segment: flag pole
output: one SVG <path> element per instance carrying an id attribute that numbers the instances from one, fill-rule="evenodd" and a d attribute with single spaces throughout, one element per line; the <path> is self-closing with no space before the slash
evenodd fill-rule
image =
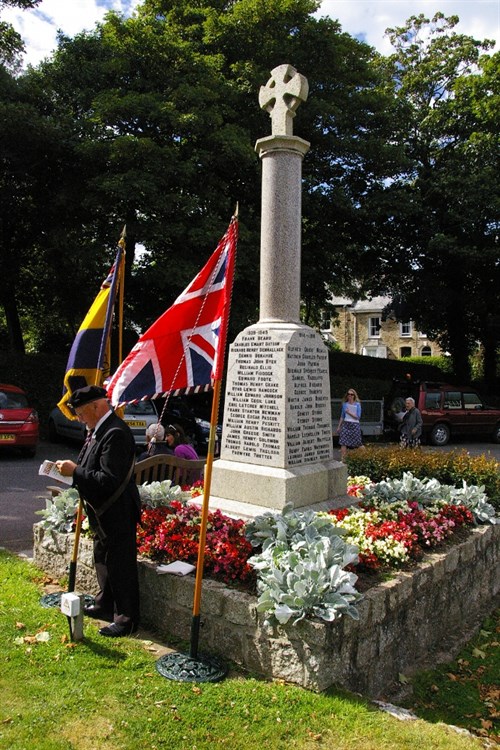
<path id="1" fill-rule="evenodd" d="M 190 656 L 193 660 L 198 658 L 198 648 L 200 624 L 200 609 L 204 562 L 206 536 L 210 494 L 212 471 L 215 449 L 216 429 L 219 409 L 221 385 L 221 380 L 217 380 L 214 384 L 208 450 L 204 481 L 204 489 L 200 530 L 200 534 L 196 573 L 195 587 L 191 631 Z"/>
<path id="2" fill-rule="evenodd" d="M 198 656 L 198 648 L 200 624 L 200 610 L 204 563 L 207 526 L 213 462 L 215 451 L 216 430 L 219 410 L 221 386 L 222 381 L 220 377 L 214 381 L 214 385 L 210 425 L 209 441 L 204 481 L 204 489 L 198 553 L 192 618 L 190 648 L 190 657 L 196 660 Z M 229 310 L 225 317 L 221 333 L 220 354 L 220 363 L 217 369 L 222 374 L 226 342 L 229 314 Z M 238 204 L 237 204 L 231 222 L 238 220 Z M 231 296 L 231 288 L 229 296 L 229 305 Z"/>
<path id="3" fill-rule="evenodd" d="M 69 568 L 68 589 L 68 593 L 74 592 L 76 585 L 76 576 L 79 545 L 83 520 L 83 502 L 81 497 L 79 496 L 75 526 L 73 549 Z M 124 266 L 126 227 L 124 226 L 118 243 L 123 252 L 123 258 L 120 262 L 120 266 L 118 270 L 118 289 L 120 310 L 119 315 L 119 360 L 121 363 L 122 353 L 122 340 L 124 277 Z M 102 385 L 103 377 L 103 368 L 96 370 L 94 381 L 94 385 Z M 73 639 L 71 620 L 68 616 L 70 627 L 70 637 Z"/>
<path id="4" fill-rule="evenodd" d="M 76 581 L 76 573 L 79 543 L 83 518 L 83 504 L 81 498 L 79 497 L 75 527 L 75 534 L 72 555 L 69 568 L 69 575 L 67 592 L 70 593 L 75 591 Z"/>
<path id="5" fill-rule="evenodd" d="M 191 630 L 190 654 L 172 653 L 166 654 L 157 661 L 157 671 L 168 679 L 192 682 L 215 682 L 224 678 L 228 670 L 217 658 L 204 656 L 203 659 L 198 657 L 198 647 L 200 627 L 200 610 L 210 493 L 217 427 L 225 350 L 236 252 L 238 207 L 237 205 L 227 233 L 232 249 L 229 264 L 226 308 L 221 320 L 217 361 L 214 365 L 212 382 L 213 392 L 209 439 L 205 469 L 203 500 L 200 524 L 200 529 Z"/>
<path id="6" fill-rule="evenodd" d="M 119 284 L 118 293 L 119 297 L 118 304 L 119 319 L 118 326 L 118 365 L 123 361 L 123 331 L 124 309 L 124 290 L 126 254 L 126 225 L 124 225 L 118 245 L 123 249 L 123 259 L 120 268 Z"/>

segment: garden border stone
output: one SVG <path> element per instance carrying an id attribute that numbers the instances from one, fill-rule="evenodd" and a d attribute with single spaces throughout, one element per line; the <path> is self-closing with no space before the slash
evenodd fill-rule
<path id="1" fill-rule="evenodd" d="M 499 601 L 500 525 L 484 525 L 473 529 L 467 538 L 446 550 L 427 554 L 412 572 L 396 572 L 393 578 L 369 589 L 358 606 L 359 620 L 344 617 L 333 623 L 306 619 L 295 625 L 270 627 L 256 610 L 256 597 L 209 579 L 203 581 L 201 611 L 200 651 L 216 654 L 264 676 L 283 679 L 317 691 L 336 685 L 375 699 L 396 700 L 409 690 L 398 678 L 453 658 Z M 142 624 L 163 638 L 190 642 L 195 576 L 157 575 L 155 562 L 139 559 Z M 74 536 L 45 531 L 39 523 L 34 525 L 34 563 L 55 578 L 67 575 Z M 77 573 L 77 589 L 83 593 L 97 593 L 92 560 L 92 544 L 87 538 L 81 538 Z"/>

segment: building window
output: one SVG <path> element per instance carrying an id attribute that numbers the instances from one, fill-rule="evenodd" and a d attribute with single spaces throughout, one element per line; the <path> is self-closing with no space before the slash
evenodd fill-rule
<path id="1" fill-rule="evenodd" d="M 423 346 L 421 350 L 421 356 L 430 356 L 432 355 L 432 351 L 430 346 Z"/>
<path id="2" fill-rule="evenodd" d="M 329 312 L 327 311 L 322 311 L 321 315 L 320 326 L 320 330 L 330 330 L 331 326 L 331 316 Z"/>
<path id="3" fill-rule="evenodd" d="M 400 323 L 400 336 L 403 337 L 410 337 L 412 334 L 412 323 L 410 322 L 404 322 Z"/>
<path id="4" fill-rule="evenodd" d="M 387 346 L 363 346 L 361 352 L 364 356 L 366 356 L 381 358 L 387 358 Z"/>
<path id="5" fill-rule="evenodd" d="M 369 322 L 369 337 L 374 338 L 378 338 L 380 335 L 380 330 L 381 326 L 380 323 L 380 317 L 370 317 Z"/>
<path id="6" fill-rule="evenodd" d="M 412 348 L 407 346 L 400 348 L 400 356 L 401 358 L 406 357 L 411 357 L 412 355 Z"/>

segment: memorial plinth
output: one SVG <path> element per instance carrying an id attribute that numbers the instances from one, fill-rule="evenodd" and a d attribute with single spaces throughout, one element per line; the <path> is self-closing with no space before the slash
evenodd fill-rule
<path id="1" fill-rule="evenodd" d="M 251 326 L 238 335 L 230 350 L 229 357 L 221 457 L 214 465 L 211 490 L 214 496 L 281 510 L 287 502 L 292 502 L 296 508 L 313 505 L 345 493 L 346 477 L 345 467 L 333 460 L 332 431 L 327 351 L 320 336 L 307 326 L 268 322 Z"/>

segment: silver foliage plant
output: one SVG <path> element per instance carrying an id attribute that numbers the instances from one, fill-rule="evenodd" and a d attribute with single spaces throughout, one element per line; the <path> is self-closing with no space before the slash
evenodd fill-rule
<path id="1" fill-rule="evenodd" d="M 410 472 L 404 472 L 402 479 L 387 479 L 375 484 L 365 487 L 362 491 L 362 502 L 368 502 L 375 507 L 385 504 L 394 504 L 404 502 L 416 502 L 422 508 L 442 504 L 448 504 L 463 505 L 469 509 L 473 515 L 476 523 L 483 523 L 488 522 L 493 524 L 500 523 L 500 519 L 496 514 L 495 508 L 488 501 L 484 486 L 468 485 L 464 479 L 460 488 L 442 484 L 436 479 L 425 478 L 421 481 Z"/>
<path id="2" fill-rule="evenodd" d="M 151 483 L 145 483 L 138 487 L 142 505 L 152 508 L 167 505 L 174 500 L 185 503 L 191 496 L 189 491 L 183 491 L 179 485 L 173 484 L 171 480 L 165 480 L 160 482 L 156 481 Z"/>
<path id="3" fill-rule="evenodd" d="M 268 512 L 246 523 L 246 536 L 253 546 L 263 548 L 260 553 L 249 558 L 248 562 L 257 572 L 258 603 L 257 610 L 266 614 L 266 621 L 270 624 L 285 624 L 292 620 L 294 624 L 311 614 L 329 623 L 345 614 L 358 619 L 356 604 L 361 597 L 354 586 L 358 576 L 343 569 L 348 565 L 358 562 L 358 548 L 348 544 L 341 538 L 345 532 L 332 524 L 328 518 L 322 517 L 311 511 L 297 512 L 293 510 L 293 505 L 289 502 L 280 514 Z"/>
<path id="4" fill-rule="evenodd" d="M 69 488 L 53 498 L 46 498 L 46 508 L 35 512 L 43 517 L 40 525 L 46 530 L 70 533 L 72 530 L 79 501 L 79 494 L 77 490 L 73 488 Z"/>

